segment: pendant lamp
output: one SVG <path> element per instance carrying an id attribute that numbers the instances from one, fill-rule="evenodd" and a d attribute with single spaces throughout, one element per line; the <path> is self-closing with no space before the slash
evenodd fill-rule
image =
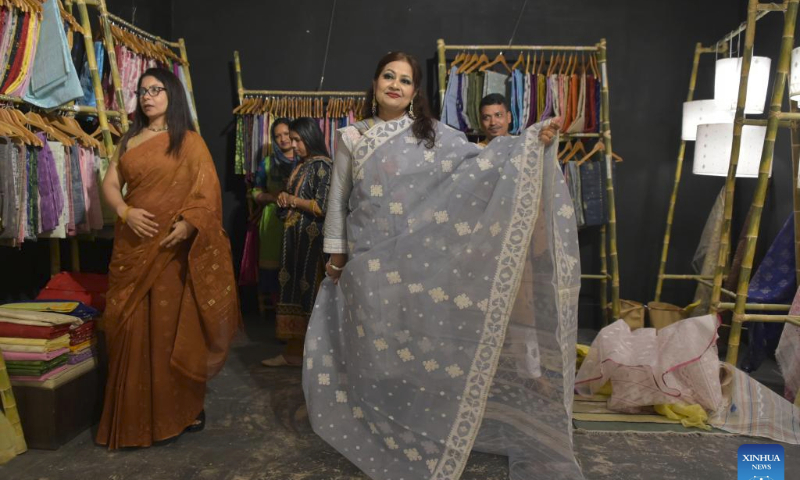
<path id="1" fill-rule="evenodd" d="M 698 126 L 694 155 L 693 173 L 698 175 L 721 176 L 727 176 L 731 154 L 734 123 L 718 123 L 716 124 L 702 124 Z M 745 125 L 742 132 L 740 152 L 737 169 L 737 178 L 757 178 L 766 132 L 766 127 Z"/>
<path id="2" fill-rule="evenodd" d="M 735 110 L 737 104 L 742 62 L 742 57 L 736 57 L 716 60 L 714 99 L 720 103 L 723 107 Z M 769 81 L 769 75 L 771 63 L 771 59 L 767 57 L 757 57 L 753 56 L 748 79 L 747 96 L 745 107 L 745 114 L 763 114 Z"/>

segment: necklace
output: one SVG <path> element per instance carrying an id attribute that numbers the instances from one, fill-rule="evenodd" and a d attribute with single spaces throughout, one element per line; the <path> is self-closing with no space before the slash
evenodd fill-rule
<path id="1" fill-rule="evenodd" d="M 155 128 L 148 126 L 147 129 L 155 133 L 163 132 L 168 130 L 168 126 L 166 125 L 160 128 Z"/>

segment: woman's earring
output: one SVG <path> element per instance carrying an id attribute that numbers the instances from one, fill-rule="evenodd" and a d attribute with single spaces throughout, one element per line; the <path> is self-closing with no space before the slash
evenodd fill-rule
<path id="1" fill-rule="evenodd" d="M 372 112 L 373 116 L 377 116 L 377 103 L 375 98 L 373 95 L 372 104 Z"/>
<path id="2" fill-rule="evenodd" d="M 409 105 L 409 109 L 408 113 L 409 117 L 413 120 L 416 118 L 413 109 L 413 98 L 412 101 Z"/>

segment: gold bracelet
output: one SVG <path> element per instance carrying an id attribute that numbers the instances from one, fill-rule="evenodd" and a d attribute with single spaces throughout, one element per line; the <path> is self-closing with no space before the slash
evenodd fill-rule
<path id="1" fill-rule="evenodd" d="M 127 223 L 127 217 L 130 209 L 133 208 L 132 206 L 128 205 L 124 211 L 120 218 L 121 218 L 122 223 L 125 224 Z"/>

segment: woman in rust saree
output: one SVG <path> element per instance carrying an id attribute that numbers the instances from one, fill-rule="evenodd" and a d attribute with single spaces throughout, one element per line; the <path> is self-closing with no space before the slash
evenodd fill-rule
<path id="1" fill-rule="evenodd" d="M 118 161 L 113 161 L 103 187 L 106 200 L 118 214 L 112 258 L 109 267 L 109 287 L 103 321 L 107 339 L 109 359 L 104 407 L 96 441 L 111 448 L 144 446 L 179 435 L 186 430 L 199 430 L 205 421 L 203 408 L 206 382 L 222 368 L 232 338 L 241 320 L 228 237 L 223 229 L 220 185 L 211 156 L 202 138 L 193 130 L 185 97 L 178 79 L 167 70 L 151 69 L 142 74 L 137 92 L 139 101 L 133 126 L 120 145 Z M 120 192 L 120 185 L 127 185 L 127 194 L 123 197 Z"/>

